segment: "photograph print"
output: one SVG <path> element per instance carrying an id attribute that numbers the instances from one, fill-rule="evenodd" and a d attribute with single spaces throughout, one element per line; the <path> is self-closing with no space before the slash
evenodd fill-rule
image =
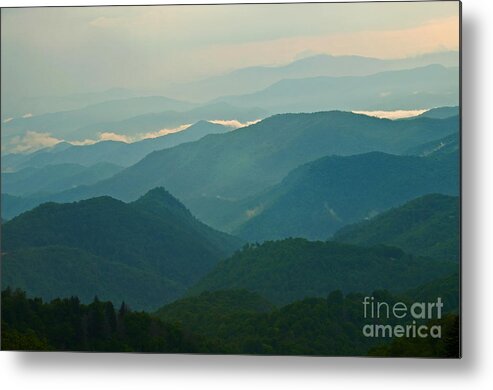
<path id="1" fill-rule="evenodd" d="M 9 351 L 63 351 L 189 354 L 461 358 L 461 178 L 460 39 L 461 5 L 459 1 L 120 6 L 1 8 L 1 349 Z"/>

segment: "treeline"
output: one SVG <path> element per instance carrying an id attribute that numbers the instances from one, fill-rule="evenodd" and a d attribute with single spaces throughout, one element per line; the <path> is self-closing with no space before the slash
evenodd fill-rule
<path id="1" fill-rule="evenodd" d="M 340 290 L 346 293 L 382 290 L 401 291 L 427 283 L 458 271 L 458 263 L 434 261 L 427 258 L 409 255 L 398 248 L 385 245 L 378 245 L 367 247 L 330 241 L 311 241 L 301 238 L 291 238 L 278 241 L 267 241 L 261 244 L 248 244 L 229 258 L 218 263 L 215 268 L 189 290 L 193 295 L 205 291 L 244 289 L 258 293 L 273 303 L 279 305 L 284 305 L 308 297 L 326 297 L 331 291 Z"/>
<path id="2" fill-rule="evenodd" d="M 437 322 L 443 329 L 441 339 L 412 339 L 368 338 L 363 336 L 362 329 L 366 321 L 362 313 L 363 294 L 349 294 L 345 296 L 339 291 L 334 291 L 325 298 L 308 298 L 277 309 L 260 296 L 244 290 L 213 292 L 206 292 L 198 296 L 185 298 L 164 307 L 154 314 L 131 311 L 124 303 L 116 310 L 110 302 L 101 302 L 96 297 L 90 305 L 81 304 L 77 298 L 56 299 L 47 304 L 38 298 L 27 298 L 23 291 L 8 289 L 2 292 L 2 350 L 102 351 L 109 352 L 209 353 L 278 355 L 357 356 L 371 355 L 376 356 L 456 357 L 459 353 L 459 323 L 457 314 L 449 314 Z M 384 291 L 377 291 L 372 294 L 378 300 L 393 303 L 400 299 Z"/>
<path id="3" fill-rule="evenodd" d="M 362 333 L 363 325 L 373 322 L 364 318 L 362 304 L 365 294 L 355 293 L 344 295 L 338 290 L 332 292 L 325 298 L 307 298 L 282 307 L 269 309 L 264 300 L 259 295 L 243 290 L 205 292 L 199 295 L 181 299 L 158 310 L 155 315 L 165 321 L 181 324 L 185 330 L 194 331 L 221 345 L 229 353 L 237 353 L 279 355 L 359 356 L 365 356 L 370 350 L 372 355 L 420 357 L 424 356 L 449 357 L 458 355 L 458 346 L 459 328 L 452 326 L 458 318 L 457 307 L 446 306 L 447 315 L 437 322 L 442 328 L 442 339 L 406 339 L 394 345 L 391 338 L 367 338 Z M 383 290 L 371 293 L 376 301 L 386 302 L 391 305 L 401 301 L 411 305 L 416 300 L 411 296 L 397 296 Z M 388 319 L 383 318 L 376 323 L 395 325 L 407 323 L 412 320 Z M 436 295 L 427 295 L 424 301 L 436 299 Z M 427 320 L 417 321 L 424 324 Z"/>
<path id="4" fill-rule="evenodd" d="M 180 326 L 166 323 L 144 312 L 133 312 L 123 302 L 117 310 L 111 302 L 102 302 L 96 296 L 91 304 L 81 304 L 78 298 L 56 299 L 48 303 L 39 298 L 27 298 L 23 291 L 7 289 L 2 292 L 2 350 L 80 351 L 121 352 L 157 352 L 164 353 L 209 352 L 210 347 L 202 339 L 183 331 Z"/>

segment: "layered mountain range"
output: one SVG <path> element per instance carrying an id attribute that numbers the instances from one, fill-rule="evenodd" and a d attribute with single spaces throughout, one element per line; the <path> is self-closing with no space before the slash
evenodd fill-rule
<path id="1" fill-rule="evenodd" d="M 367 294 L 393 302 L 444 298 L 447 317 L 441 320 L 449 340 L 457 335 L 456 319 L 459 308 L 460 235 L 460 123 L 458 53 L 437 53 L 403 60 L 382 60 L 353 56 L 314 56 L 281 66 L 244 68 L 221 76 L 163 88 L 159 93 L 137 94 L 126 89 L 42 100 L 31 99 L 5 106 L 16 113 L 2 122 L 2 282 L 8 302 L 17 301 L 42 313 L 68 306 L 81 315 L 106 308 L 107 322 L 115 315 L 112 305 L 121 305 L 121 318 L 131 309 L 151 312 L 129 315 L 149 325 L 149 332 L 167 330 L 191 339 L 192 351 L 234 353 L 327 354 L 370 353 L 383 355 L 414 348 L 402 342 L 382 346 L 359 337 L 361 298 Z M 39 324 L 50 324 L 44 313 L 32 328 L 39 332 L 37 341 L 58 345 L 59 341 Z M 451 347 L 445 339 L 441 344 L 416 346 L 424 355 Z M 405 118 L 384 120 L 378 112 L 403 110 Z M 23 289 L 29 297 L 40 297 L 53 303 L 30 300 L 15 288 Z M 22 115 L 27 104 L 33 104 L 33 115 Z M 179 343 L 178 351 L 186 351 L 188 346 Z"/>

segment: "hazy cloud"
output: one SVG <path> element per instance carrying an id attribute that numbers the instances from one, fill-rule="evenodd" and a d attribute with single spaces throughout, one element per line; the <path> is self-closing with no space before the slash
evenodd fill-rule
<path id="1" fill-rule="evenodd" d="M 70 141 L 69 143 L 73 145 L 78 146 L 91 145 L 96 143 L 100 141 L 99 140 L 89 139 L 84 139 L 86 140 L 76 141 Z"/>
<path id="2" fill-rule="evenodd" d="M 192 124 L 185 124 L 172 128 L 165 128 L 155 131 L 145 133 L 141 133 L 132 136 L 124 134 L 120 134 L 115 132 L 99 132 L 97 139 L 88 139 L 72 141 L 68 141 L 54 137 L 48 132 L 27 131 L 25 135 L 13 137 L 4 149 L 14 153 L 26 153 L 33 152 L 40 149 L 53 146 L 61 142 L 67 142 L 73 145 L 81 146 L 86 145 L 91 145 L 103 141 L 115 141 L 129 143 L 137 142 L 146 139 L 151 139 L 182 131 L 190 127 Z M 250 125 L 261 121 L 259 120 L 245 122 L 243 123 L 237 120 L 212 120 L 208 122 L 219 124 L 230 127 L 234 129 Z"/>
<path id="3" fill-rule="evenodd" d="M 97 139 L 88 139 L 76 141 L 67 141 L 73 145 L 89 145 L 94 144 L 98 142 L 105 141 L 115 141 L 129 143 L 137 142 L 146 139 L 150 139 L 159 137 L 178 132 L 186 129 L 192 125 L 188 124 L 185 124 L 174 128 L 164 128 L 157 131 L 137 134 L 138 135 L 131 136 L 123 134 L 119 134 L 114 132 L 103 132 L 99 133 Z"/>
<path id="4" fill-rule="evenodd" d="M 256 120 L 244 122 L 243 123 L 237 120 L 209 120 L 208 122 L 234 128 L 236 129 L 237 128 L 244 127 L 257 123 L 261 121 L 261 119 Z"/>
<path id="5" fill-rule="evenodd" d="M 384 111 L 351 111 L 356 114 L 361 114 L 374 117 L 389 119 L 398 119 L 412 117 L 419 115 L 430 110 L 428 109 L 420 109 L 416 110 L 406 110 Z"/>
<path id="6" fill-rule="evenodd" d="M 27 131 L 25 135 L 21 136 L 17 136 L 13 138 L 10 142 L 11 147 L 10 152 L 17 153 L 24 153 L 33 152 L 40 149 L 53 146 L 63 141 L 62 140 L 54 137 L 49 133 L 43 133 L 32 131 Z"/>
<path id="7" fill-rule="evenodd" d="M 138 135 L 140 139 L 140 140 L 145 139 L 155 138 L 174 133 L 184 130 L 191 126 L 191 124 L 186 124 L 173 128 L 164 128 L 160 130 L 154 132 L 150 132 Z"/>
<path id="8" fill-rule="evenodd" d="M 126 135 L 114 133 L 115 132 L 102 132 L 99 137 L 99 141 L 116 141 L 128 143 L 132 142 L 132 138 Z"/>

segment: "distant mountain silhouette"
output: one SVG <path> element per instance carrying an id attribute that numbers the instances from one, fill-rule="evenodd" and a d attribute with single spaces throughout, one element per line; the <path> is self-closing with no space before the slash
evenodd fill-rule
<path id="1" fill-rule="evenodd" d="M 52 96 L 29 97 L 18 99 L 2 99 L 2 119 L 9 117 L 19 117 L 30 112 L 33 115 L 38 115 L 63 111 L 67 111 L 79 109 L 88 106 L 108 101 L 133 98 L 147 96 L 132 90 L 124 88 L 112 88 L 107 90 L 99 92 L 81 93 L 70 94 L 66 95 Z"/>
<path id="2" fill-rule="evenodd" d="M 334 77 L 355 76 L 365 76 L 384 71 L 409 69 L 434 64 L 439 64 L 445 66 L 456 66 L 459 61 L 459 53 L 455 51 L 449 51 L 438 53 L 432 53 L 414 57 L 399 59 L 382 59 L 351 55 L 336 56 L 325 54 L 320 54 L 298 59 L 285 65 L 275 66 L 255 66 L 238 69 L 226 74 L 188 83 L 181 83 L 167 86 L 166 92 L 183 99 L 195 101 L 213 99 L 219 96 L 252 93 L 266 88 L 284 79 L 305 78 L 324 76 Z"/>
<path id="3" fill-rule="evenodd" d="M 151 152 L 176 146 L 182 143 L 195 141 L 206 135 L 225 132 L 232 130 L 233 128 L 203 121 L 200 121 L 183 130 L 154 138 L 151 138 L 129 144 L 124 142 L 112 141 L 103 141 L 90 145 L 69 145 L 61 149 L 56 146 L 52 148 L 41 150 L 35 153 L 29 154 L 9 154 L 3 157 L 2 161 L 3 169 L 9 169 L 13 170 L 25 167 L 41 167 L 54 164 L 75 163 L 86 166 L 104 162 L 126 166 L 134 164 Z"/>
<path id="4" fill-rule="evenodd" d="M 178 111 L 168 110 L 135 116 L 121 121 L 103 122 L 94 124 L 79 128 L 73 135 L 75 137 L 81 137 L 81 135 L 88 137 L 98 134 L 101 130 L 118 133 L 119 134 L 134 135 L 143 133 L 154 132 L 167 128 L 174 128 L 186 124 L 194 123 L 201 120 L 236 120 L 243 122 L 257 120 L 266 117 L 269 112 L 256 106 L 250 107 L 236 107 L 224 102 L 215 102 L 203 106 L 199 106 L 186 111 Z"/>
<path id="5" fill-rule="evenodd" d="M 88 167 L 72 163 L 64 163 L 62 164 L 48 165 L 41 168 L 28 167 L 17 172 L 7 173 L 2 173 L 2 191 L 12 195 L 22 195 L 26 196 L 47 193 L 51 193 L 58 192 L 72 188 L 79 185 L 88 185 L 107 178 L 124 169 L 118 165 L 107 163 L 98 163 Z"/>
<path id="6" fill-rule="evenodd" d="M 147 191 L 157 186 L 164 186 L 188 206 L 198 218 L 216 227 L 213 216 L 217 211 L 223 212 L 230 202 L 235 202 L 258 194 L 281 181 L 290 171 L 305 163 L 330 155 L 349 155 L 367 153 L 375 150 L 388 153 L 401 153 L 410 147 L 441 138 L 458 131 L 458 118 L 437 119 L 423 118 L 406 121 L 394 121 L 345 112 L 332 111 L 307 114 L 286 114 L 272 116 L 256 124 L 230 132 L 209 135 L 195 142 L 184 143 L 172 148 L 151 153 L 134 165 L 107 179 L 90 186 L 83 186 L 38 200 L 42 202 L 50 200 L 64 202 L 104 195 L 108 195 L 127 201 L 136 199 Z M 10 206 L 6 203 L 3 209 L 11 215 Z"/>
<path id="7" fill-rule="evenodd" d="M 450 107 L 439 107 L 431 109 L 419 115 L 419 117 L 424 117 L 438 119 L 443 119 L 459 115 L 459 107 L 457 106 L 452 106 Z"/>
<path id="8" fill-rule="evenodd" d="M 347 110 L 380 110 L 419 109 L 442 106 L 454 106 L 459 104 L 459 68 L 447 68 L 440 65 L 430 65 L 425 67 L 404 70 L 388 71 L 366 76 L 333 77 L 323 76 L 308 78 L 302 78 L 284 79 L 266 88 L 247 94 L 239 94 L 220 97 L 215 101 L 223 101 L 238 106 L 260 106 L 272 113 L 317 111 L 330 109 Z"/>
<path id="9" fill-rule="evenodd" d="M 172 99 L 160 96 L 147 96 L 145 97 L 134 97 L 126 99 L 120 99 L 101 102 L 73 110 L 47 113 L 24 118 L 16 118 L 7 123 L 2 124 L 3 133 L 2 138 L 3 142 L 9 141 L 11 137 L 22 134 L 26 131 L 49 132 L 53 136 L 67 140 L 74 141 L 79 141 L 89 138 L 95 138 L 98 132 L 111 131 L 100 126 L 97 131 L 91 133 L 82 131 L 79 129 L 95 124 L 123 120 L 139 115 L 170 110 L 186 110 L 192 108 L 193 104 Z"/>
<path id="10" fill-rule="evenodd" d="M 215 102 L 200 106 L 163 97 L 143 97 L 105 102 L 75 110 L 44 114 L 25 118 L 16 118 L 6 123 L 2 123 L 2 153 L 10 153 L 16 145 L 16 137 L 24 137 L 28 132 L 47 133 L 52 137 L 71 142 L 98 141 L 102 133 L 112 133 L 129 137 L 141 137 L 149 133 L 155 133 L 165 129 L 173 129 L 183 125 L 192 124 L 201 120 L 233 120 L 245 122 L 261 119 L 269 115 L 266 110 L 255 107 L 236 107 L 224 102 Z"/>

